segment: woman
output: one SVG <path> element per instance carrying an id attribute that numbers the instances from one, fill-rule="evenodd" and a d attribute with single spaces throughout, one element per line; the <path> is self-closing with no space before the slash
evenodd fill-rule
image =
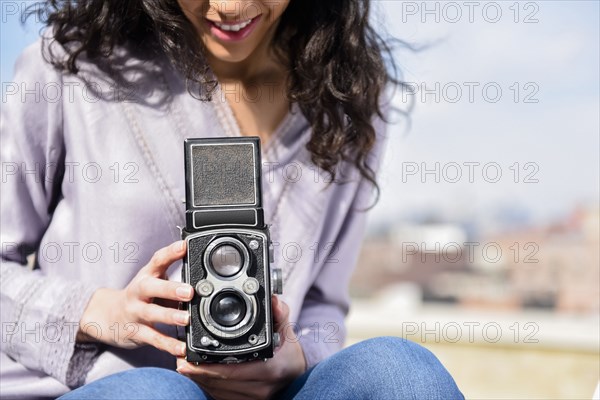
<path id="1" fill-rule="evenodd" d="M 2 344 L 2 393 L 8 397 L 48 397 L 66 394 L 64 398 L 294 398 L 462 398 L 451 377 L 432 354 L 417 345 L 395 338 L 377 338 L 340 351 L 345 338 L 344 317 L 348 310 L 348 283 L 359 249 L 365 222 L 365 209 L 370 206 L 383 139 L 383 90 L 391 80 L 381 55 L 387 48 L 368 24 L 369 1 L 352 0 L 320 1 L 92 0 L 74 2 L 48 1 L 45 38 L 25 51 L 16 65 L 16 80 L 24 92 L 9 98 L 2 111 L 2 162 L 11 167 L 2 194 Z M 176 330 L 189 323 L 189 315 L 171 304 L 192 299 L 193 288 L 177 280 L 185 249 L 176 226 L 184 223 L 182 142 L 185 137 L 256 135 L 262 139 L 265 213 L 276 247 L 274 264 L 284 270 L 284 295 L 272 303 L 275 323 L 285 339 L 272 360 L 234 365 L 192 365 L 184 360 L 185 347 Z M 35 256 L 34 271 L 23 267 L 32 252 Z M 30 87 L 41 93 L 32 97 Z"/>

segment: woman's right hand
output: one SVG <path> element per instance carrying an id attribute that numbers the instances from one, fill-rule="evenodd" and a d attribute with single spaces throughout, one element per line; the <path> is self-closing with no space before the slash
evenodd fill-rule
<path id="1" fill-rule="evenodd" d="M 154 328 L 155 323 L 184 326 L 189 323 L 189 315 L 187 311 L 162 306 L 154 302 L 155 300 L 182 301 L 187 302 L 193 298 L 193 288 L 188 284 L 166 280 L 166 271 L 172 263 L 182 258 L 185 253 L 185 241 L 179 241 L 157 251 L 147 265 L 143 267 L 127 286 L 121 290 L 102 288 L 96 291 L 89 301 L 80 321 L 77 341 L 83 342 L 96 341 L 118 347 L 131 349 L 146 345 L 150 345 L 176 356 L 185 355 L 185 343 L 163 334 Z"/>

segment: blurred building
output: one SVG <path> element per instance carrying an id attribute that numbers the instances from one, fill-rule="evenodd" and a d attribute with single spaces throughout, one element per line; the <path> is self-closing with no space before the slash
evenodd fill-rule
<path id="1" fill-rule="evenodd" d="M 365 242 L 351 286 L 352 294 L 357 297 L 369 297 L 389 285 L 410 282 L 420 286 L 424 301 L 456 302 L 462 305 L 511 309 L 524 307 L 552 309 L 563 312 L 599 313 L 600 309 L 600 289 L 599 208 L 578 208 L 566 218 L 553 225 L 509 231 L 483 238 L 470 238 L 460 224 L 429 223 L 423 224 L 406 224 L 393 227 L 386 234 L 370 238 Z"/>
<path id="2" fill-rule="evenodd" d="M 540 305 L 549 304 L 558 311 L 600 313 L 600 271 L 599 224 L 600 214 L 598 209 L 593 210 L 580 208 L 575 210 L 568 218 L 557 224 L 540 229 L 504 235 L 496 239 L 505 247 L 519 243 L 523 249 L 528 246 L 529 254 L 537 253 L 529 257 L 527 250 L 519 258 L 511 257 L 507 259 L 510 286 L 515 290 L 523 305 Z"/>

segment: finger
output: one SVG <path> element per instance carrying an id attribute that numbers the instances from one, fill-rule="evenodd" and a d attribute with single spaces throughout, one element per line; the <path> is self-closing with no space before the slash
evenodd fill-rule
<path id="1" fill-rule="evenodd" d="M 238 364 L 204 364 L 196 365 L 190 364 L 188 371 L 192 374 L 228 381 L 232 379 L 236 381 L 250 382 L 257 381 L 270 381 L 274 379 L 274 374 L 272 369 L 273 363 L 260 361 L 249 361 Z"/>
<path id="2" fill-rule="evenodd" d="M 155 276 L 160 276 L 165 273 L 169 266 L 174 262 L 181 259 L 185 253 L 186 245 L 185 241 L 181 240 L 174 243 L 157 251 L 146 266 L 148 272 Z"/>
<path id="3" fill-rule="evenodd" d="M 199 382 L 197 382 L 205 393 L 209 396 L 210 399 L 219 400 L 251 400 L 255 398 L 251 394 L 244 391 L 240 392 L 233 392 L 226 388 L 216 388 L 212 386 Z"/>
<path id="4" fill-rule="evenodd" d="M 160 306 L 156 304 L 148 303 L 150 304 L 144 304 L 140 313 L 140 316 L 144 321 L 154 323 L 161 323 L 171 325 L 187 326 L 189 323 L 189 312 L 182 310 L 177 310 Z"/>
<path id="5" fill-rule="evenodd" d="M 182 369 L 188 363 L 184 357 L 177 357 L 176 360 L 176 370 L 177 372 L 181 372 L 180 369 Z"/>
<path id="6" fill-rule="evenodd" d="M 142 342 L 151 345 L 156 348 L 177 357 L 185 355 L 186 351 L 186 344 L 174 338 L 165 335 L 152 328 L 145 325 L 142 325 L 136 334 L 136 338 Z"/>
<path id="7" fill-rule="evenodd" d="M 162 279 L 147 276 L 140 280 L 137 290 L 139 297 L 146 299 L 156 298 L 180 301 L 189 301 L 192 299 L 194 291 L 192 286 L 185 283 L 169 281 Z"/>
<path id="8" fill-rule="evenodd" d="M 207 387 L 200 383 L 199 383 L 203 390 L 209 395 L 211 399 L 220 400 L 252 400 L 267 399 L 271 397 L 266 393 L 271 393 L 266 389 L 258 388 L 262 390 L 256 390 L 252 388 L 246 388 L 242 387 L 235 391 L 232 390 L 227 387 L 220 388 Z"/>
<path id="9" fill-rule="evenodd" d="M 272 374 L 265 374 L 260 366 L 266 366 L 267 363 L 253 361 L 248 363 L 231 365 L 232 364 L 203 364 L 197 365 L 189 363 L 182 358 L 177 359 L 177 371 L 183 375 L 188 377 L 196 382 L 215 399 L 258 398 L 268 398 L 272 391 L 273 383 L 277 383 L 277 379 L 268 379 Z"/>
<path id="10" fill-rule="evenodd" d="M 289 315 L 290 311 L 288 305 L 283 301 L 276 296 L 272 296 L 272 305 L 274 321 L 274 330 L 280 332 L 288 325 L 289 319 Z"/>
<path id="11" fill-rule="evenodd" d="M 206 370 L 203 369 L 194 364 L 190 363 L 183 358 L 177 358 L 177 372 L 188 375 L 196 377 L 200 379 L 212 379 L 225 380 L 226 376 L 214 371 Z"/>
<path id="12" fill-rule="evenodd" d="M 245 399 L 254 398 L 267 398 L 267 396 L 255 396 L 261 392 L 267 393 L 269 384 L 262 381 L 238 381 L 237 377 L 230 379 L 225 379 L 217 378 L 202 374 L 195 374 L 190 372 L 187 368 L 188 362 L 181 358 L 177 359 L 177 371 L 181 374 L 191 379 L 201 386 L 203 390 L 209 394 L 213 399 L 234 399 L 241 398 Z"/>

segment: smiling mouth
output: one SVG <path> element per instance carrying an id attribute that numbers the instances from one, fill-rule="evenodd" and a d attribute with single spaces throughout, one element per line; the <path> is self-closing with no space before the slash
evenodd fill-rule
<path id="1" fill-rule="evenodd" d="M 262 13 L 252 18 L 244 20 L 240 20 L 229 22 L 219 22 L 206 19 L 211 32 L 219 39 L 228 41 L 241 40 L 247 37 L 252 31 L 262 15 Z"/>
<path id="2" fill-rule="evenodd" d="M 212 23 L 222 30 L 227 31 L 238 32 L 246 27 L 251 23 L 253 19 L 249 19 L 245 21 L 236 22 L 232 23 L 222 23 L 211 21 Z"/>

